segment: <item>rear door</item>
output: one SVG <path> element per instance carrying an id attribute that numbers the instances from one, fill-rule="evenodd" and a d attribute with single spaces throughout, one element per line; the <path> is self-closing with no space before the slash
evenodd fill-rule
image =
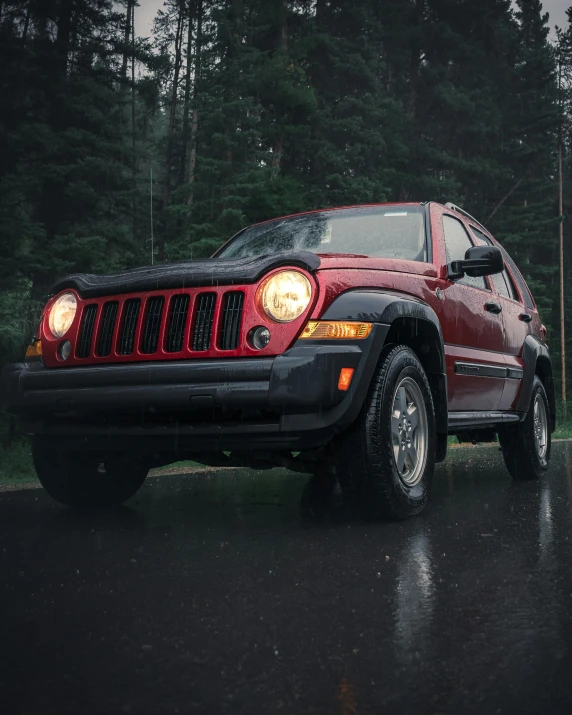
<path id="1" fill-rule="evenodd" d="M 449 410 L 457 412 L 492 411 L 499 409 L 505 383 L 506 367 L 504 352 L 505 340 L 501 307 L 486 278 L 465 277 L 454 282 L 447 278 L 445 265 L 440 276 L 443 280 L 442 327 L 446 353 L 449 396 Z M 442 213 L 436 224 L 441 230 L 443 245 L 441 251 L 447 265 L 456 260 L 464 260 L 466 251 L 476 243 L 471 236 L 466 223 L 457 215 L 440 206 L 436 206 L 434 211 Z"/>

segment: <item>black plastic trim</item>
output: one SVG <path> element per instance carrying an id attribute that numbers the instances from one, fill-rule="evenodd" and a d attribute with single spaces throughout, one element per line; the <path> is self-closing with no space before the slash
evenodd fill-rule
<path id="1" fill-rule="evenodd" d="M 397 320 L 411 318 L 427 322 L 433 325 L 438 336 L 439 348 L 439 369 L 427 375 L 434 395 L 437 430 L 439 434 L 447 434 L 447 409 L 448 403 L 445 352 L 441 326 L 438 316 L 432 308 L 421 300 L 397 292 L 369 290 L 353 290 L 342 294 L 328 307 L 322 317 L 323 320 L 355 320 L 378 323 L 390 326 Z"/>
<path id="2" fill-rule="evenodd" d="M 519 421 L 519 416 L 513 412 L 489 411 L 484 411 L 480 412 L 450 412 L 448 416 L 449 434 L 455 434 L 458 430 L 475 429 L 482 429 Z"/>
<path id="3" fill-rule="evenodd" d="M 455 374 L 466 376 L 468 376 L 499 378 L 503 379 L 507 377 L 508 368 L 478 363 L 458 361 L 454 363 L 454 370 Z"/>
<path id="4" fill-rule="evenodd" d="M 204 259 L 142 267 L 112 275 L 74 274 L 61 279 L 52 286 L 51 292 L 55 294 L 70 288 L 77 290 L 82 297 L 86 299 L 124 293 L 207 286 L 254 284 L 269 271 L 284 266 L 298 267 L 314 273 L 319 267 L 321 262 L 319 256 L 305 251 L 298 251 L 250 258 L 232 259 Z"/>
<path id="5" fill-rule="evenodd" d="M 441 356 L 442 372 L 446 373 L 445 354 L 441 326 L 438 316 L 430 306 L 422 301 L 406 295 L 389 291 L 363 290 L 354 290 L 341 294 L 326 310 L 321 319 L 326 320 L 358 320 L 364 322 L 376 322 L 390 325 L 398 318 L 414 318 L 428 321 L 434 325 L 438 333 L 441 345 Z"/>
<path id="6" fill-rule="evenodd" d="M 192 360 L 51 369 L 26 363 L 9 366 L 0 373 L 0 405 L 19 417 L 27 433 L 58 437 L 77 437 L 72 448 L 131 448 L 143 451 L 159 449 L 215 450 L 224 449 L 252 450 L 266 448 L 295 450 L 323 446 L 357 417 L 369 387 L 390 326 L 376 325 L 368 339 L 333 345 L 297 343 L 292 349 L 275 358 Z M 354 367 L 355 374 L 347 393 L 336 388 L 341 367 Z"/>
<path id="7" fill-rule="evenodd" d="M 556 404 L 551 359 L 548 349 L 536 336 L 528 335 L 525 339 L 522 354 L 522 359 L 524 363 L 524 374 L 522 387 L 516 410 L 521 415 L 521 419 L 525 418 L 530 407 L 532 394 L 533 383 L 536 372 L 538 360 L 542 360 L 546 368 L 544 371 L 546 378 L 544 382 L 544 386 L 547 394 L 551 419 L 551 428 L 553 432 L 556 424 Z"/>
<path id="8" fill-rule="evenodd" d="M 430 211 L 430 207 L 432 202 L 427 202 L 424 206 L 425 212 L 426 244 L 427 262 L 432 264 L 433 260 L 433 237 L 431 217 Z"/>

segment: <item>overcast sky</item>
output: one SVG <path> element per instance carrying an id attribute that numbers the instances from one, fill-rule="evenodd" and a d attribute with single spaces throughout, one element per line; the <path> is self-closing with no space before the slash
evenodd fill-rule
<path id="1" fill-rule="evenodd" d="M 153 20 L 157 11 L 163 4 L 163 0 L 139 0 L 139 6 L 136 10 L 135 26 L 136 34 L 146 37 L 151 35 Z M 552 30 L 556 24 L 563 28 L 566 23 L 566 9 L 572 5 L 572 0 L 543 0 L 543 4 L 544 10 L 550 14 L 550 25 Z"/>

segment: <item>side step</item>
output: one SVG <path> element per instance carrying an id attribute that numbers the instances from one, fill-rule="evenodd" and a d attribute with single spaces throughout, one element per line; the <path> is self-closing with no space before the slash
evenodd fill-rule
<path id="1" fill-rule="evenodd" d="M 460 430 L 471 429 L 483 429 L 493 427 L 500 424 L 515 423 L 520 421 L 520 416 L 513 412 L 488 411 L 490 412 L 450 412 L 448 415 L 448 432 L 451 434 Z"/>

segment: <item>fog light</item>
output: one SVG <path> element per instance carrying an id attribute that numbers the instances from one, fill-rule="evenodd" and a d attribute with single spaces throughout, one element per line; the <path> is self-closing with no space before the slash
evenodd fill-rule
<path id="1" fill-rule="evenodd" d="M 338 384 L 338 389 L 342 391 L 346 391 L 349 389 L 354 373 L 354 368 L 341 368 Z"/>
<path id="2" fill-rule="evenodd" d="M 59 347 L 59 357 L 64 361 L 68 359 L 71 353 L 71 343 L 66 340 L 61 343 Z"/>
<path id="3" fill-rule="evenodd" d="M 249 340 L 255 349 L 260 350 L 266 347 L 269 343 L 271 335 L 269 329 L 263 326 L 259 326 L 252 329 L 249 333 Z"/>

